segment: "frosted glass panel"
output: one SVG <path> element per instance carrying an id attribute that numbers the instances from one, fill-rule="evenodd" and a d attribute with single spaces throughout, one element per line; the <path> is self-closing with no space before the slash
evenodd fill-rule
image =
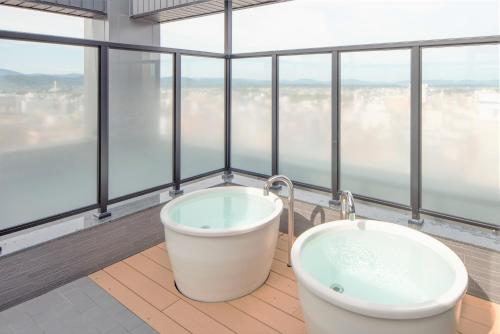
<path id="1" fill-rule="evenodd" d="M 181 72 L 182 76 L 181 87 L 181 178 L 186 178 L 219 169 L 224 167 L 224 63 L 224 59 L 183 56 L 181 63 Z"/>
<path id="2" fill-rule="evenodd" d="M 0 210 L 2 217 L 0 224 L 0 230 L 24 223 L 95 204 L 97 200 L 97 119 L 98 56 L 97 49 L 72 46 L 55 45 L 40 43 L 0 40 Z"/>
<path id="3" fill-rule="evenodd" d="M 267 175 L 271 175 L 272 133 L 272 58 L 233 59 L 232 64 L 232 111 L 231 120 L 232 124 L 231 145 L 232 152 L 231 165 L 236 168 Z"/>
<path id="4" fill-rule="evenodd" d="M 331 188 L 331 54 L 322 54 L 319 55 L 279 57 L 279 173 L 290 176 L 293 180 L 327 188 Z"/>
<path id="5" fill-rule="evenodd" d="M 172 179 L 172 100 L 173 96 L 172 85 L 172 56 L 165 54 L 132 51 L 116 50 L 111 49 L 109 64 L 109 90 L 110 94 L 109 129 L 109 198 L 114 198 L 169 183 Z"/>
<path id="6" fill-rule="evenodd" d="M 422 99 L 423 134 L 422 139 L 422 204 L 423 208 L 465 218 L 474 219 L 496 224 L 500 224 L 500 91 L 499 83 L 500 59 L 500 47 L 496 45 L 483 45 L 424 49 L 422 57 L 423 74 Z"/>
<path id="7" fill-rule="evenodd" d="M 347 53 L 341 53 L 341 87 L 340 91 L 341 145 L 341 173 L 340 188 L 357 194 L 402 204 L 410 204 L 410 129 L 411 101 L 410 85 L 411 57 L 409 50 L 397 50 L 395 51 L 378 51 Z"/>

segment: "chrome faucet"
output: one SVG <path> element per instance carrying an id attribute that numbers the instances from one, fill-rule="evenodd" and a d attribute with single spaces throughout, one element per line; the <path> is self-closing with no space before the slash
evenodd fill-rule
<path id="1" fill-rule="evenodd" d="M 353 194 L 349 191 L 340 191 L 339 199 L 341 208 L 341 219 L 347 219 L 353 222 L 356 218 L 355 208 Z"/>
<path id="2" fill-rule="evenodd" d="M 294 240 L 294 187 L 292 181 L 287 177 L 283 175 L 276 175 L 269 178 L 265 183 L 263 191 L 265 196 L 269 196 L 269 190 L 274 183 L 280 182 L 285 184 L 289 188 L 288 203 L 289 204 L 288 211 L 288 262 L 288 266 L 291 267 L 291 250 Z"/>

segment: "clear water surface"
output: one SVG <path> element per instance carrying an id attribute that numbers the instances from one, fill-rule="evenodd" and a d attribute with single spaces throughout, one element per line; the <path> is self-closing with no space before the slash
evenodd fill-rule
<path id="1" fill-rule="evenodd" d="M 217 191 L 198 194 L 180 202 L 176 206 L 172 208 L 169 214 L 170 218 L 178 224 L 191 227 L 209 229 L 226 229 L 238 227 L 254 223 L 272 214 L 275 209 L 275 204 L 264 197 L 253 194 L 246 193 L 240 189 L 226 189 L 223 191 Z"/>
<path id="2" fill-rule="evenodd" d="M 402 304 L 412 304 L 426 302 L 438 297 L 450 287 L 455 278 L 454 272 L 448 263 L 437 253 L 414 240 L 385 232 L 365 230 L 348 230 L 346 231 L 331 231 L 323 233 L 314 237 L 305 244 L 301 256 L 302 265 L 307 272 L 324 285 L 333 289 L 339 286 L 343 289 L 343 294 L 369 302 L 391 305 Z"/>

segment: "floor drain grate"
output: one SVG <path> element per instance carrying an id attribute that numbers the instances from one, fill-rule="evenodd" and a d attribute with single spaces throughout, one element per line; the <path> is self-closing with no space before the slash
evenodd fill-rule
<path id="1" fill-rule="evenodd" d="M 344 291 L 344 289 L 342 285 L 334 283 L 335 284 L 331 284 L 330 287 L 332 290 L 338 293 L 343 293 Z"/>

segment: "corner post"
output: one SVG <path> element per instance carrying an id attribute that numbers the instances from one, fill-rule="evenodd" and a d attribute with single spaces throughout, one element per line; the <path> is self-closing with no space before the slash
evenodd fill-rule
<path id="1" fill-rule="evenodd" d="M 224 119 L 225 125 L 225 131 L 224 135 L 225 141 L 225 160 L 224 173 L 222 178 L 225 183 L 229 183 L 233 180 L 233 175 L 231 171 L 231 91 L 232 71 L 231 66 L 232 44 L 232 0 L 224 0 L 224 42 L 225 64 L 225 115 Z"/>

